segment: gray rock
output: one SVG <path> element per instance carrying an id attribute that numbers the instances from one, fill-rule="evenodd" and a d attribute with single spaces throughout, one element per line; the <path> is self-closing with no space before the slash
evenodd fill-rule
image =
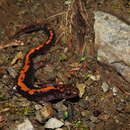
<path id="1" fill-rule="evenodd" d="M 56 128 L 58 129 L 54 129 L 57 130 L 64 130 L 61 128 Z"/>
<path id="2" fill-rule="evenodd" d="M 46 122 L 44 127 L 47 128 L 53 129 L 58 128 L 59 128 L 65 124 L 61 121 L 55 118 L 51 118 Z"/>
<path id="3" fill-rule="evenodd" d="M 125 77 L 127 81 L 130 81 L 130 26 L 120 20 L 114 16 L 110 15 L 110 14 L 99 11 L 98 11 L 96 12 L 95 13 L 95 22 L 94 26 L 95 34 L 95 43 L 97 51 L 97 57 L 99 61 L 115 67 L 118 72 L 123 76 Z"/>
<path id="4" fill-rule="evenodd" d="M 17 74 L 16 70 L 14 68 L 10 67 L 8 67 L 7 71 L 8 71 L 10 75 L 14 78 L 16 78 Z"/>
<path id="5" fill-rule="evenodd" d="M 113 94 L 115 96 L 116 96 L 118 91 L 119 90 L 115 87 L 112 88 Z"/>
<path id="6" fill-rule="evenodd" d="M 98 118 L 93 116 L 90 116 L 90 119 L 92 123 L 96 123 L 99 122 Z"/>
<path id="7" fill-rule="evenodd" d="M 27 119 L 25 119 L 23 123 L 19 124 L 16 129 L 17 130 L 34 130 L 34 127 L 33 127 L 31 122 Z"/>
<path id="8" fill-rule="evenodd" d="M 105 93 L 109 90 L 109 87 L 107 83 L 105 82 L 103 82 L 102 86 L 101 86 L 103 90 L 104 94 Z"/>
<path id="9" fill-rule="evenodd" d="M 35 114 L 36 114 L 36 118 L 38 122 L 39 121 L 41 123 L 48 119 L 52 116 L 53 116 L 54 112 L 54 111 L 51 104 L 45 104 L 43 107 L 38 110 L 37 110 Z"/>

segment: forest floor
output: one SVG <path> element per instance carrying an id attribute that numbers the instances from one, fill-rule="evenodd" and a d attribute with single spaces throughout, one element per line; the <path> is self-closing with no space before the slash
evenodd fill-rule
<path id="1" fill-rule="evenodd" d="M 19 30 L 27 25 L 31 25 L 35 23 L 49 23 L 53 28 L 55 32 L 56 36 L 56 44 L 50 48 L 50 49 L 45 55 L 41 55 L 33 59 L 35 67 L 39 69 L 35 72 L 36 82 L 33 84 L 37 85 L 40 83 L 52 83 L 62 81 L 66 84 L 71 83 L 75 84 L 75 86 L 79 88 L 80 92 L 80 98 L 76 101 L 72 101 L 64 100 L 57 103 L 51 104 L 47 106 L 53 111 L 49 118 L 54 117 L 62 121 L 66 124 L 61 128 L 64 130 L 74 130 L 72 129 L 81 130 L 126 130 L 130 129 L 130 97 L 121 92 L 116 86 L 108 85 L 102 76 L 100 72 L 103 68 L 99 66 L 97 62 L 90 58 L 88 58 L 84 55 L 79 55 L 78 51 L 72 49 L 67 42 L 66 33 L 66 16 L 68 9 L 71 4 L 71 0 L 51 0 L 51 2 L 46 0 L 9 0 L 0 0 L 0 18 L 1 16 L 0 25 L 0 129 L 5 130 L 14 130 L 18 124 L 22 123 L 24 119 L 28 118 L 31 122 L 33 126 L 36 130 L 44 130 L 44 124 L 48 121 L 44 119 L 41 121 L 37 116 L 39 110 L 35 109 L 39 106 L 43 109 L 37 102 L 30 101 L 25 98 L 16 91 L 15 89 L 17 81 L 17 77 L 22 67 L 24 57 L 28 50 L 38 45 L 38 43 L 43 43 L 47 40 L 46 35 L 43 35 L 41 31 L 36 33 L 25 35 L 18 39 L 22 42 L 17 43 L 11 40 L 11 37 Z M 88 22 L 93 29 L 94 19 L 94 11 L 100 10 L 114 15 L 123 20 L 130 25 L 130 2 L 126 0 L 94 0 L 88 0 L 86 3 L 86 8 L 88 12 L 89 17 Z M 90 42 L 94 42 L 94 32 L 90 32 L 91 34 L 89 38 Z M 44 67 L 38 67 L 40 63 Z M 112 73 L 110 76 L 113 77 Z"/>

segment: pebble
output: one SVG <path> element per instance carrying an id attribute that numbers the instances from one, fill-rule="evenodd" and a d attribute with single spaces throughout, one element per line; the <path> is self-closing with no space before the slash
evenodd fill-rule
<path id="1" fill-rule="evenodd" d="M 68 117 L 68 112 L 67 108 L 63 103 L 63 101 L 59 102 L 54 105 L 54 109 L 57 111 L 55 116 L 59 118 L 60 118 L 64 119 Z"/>
<path id="2" fill-rule="evenodd" d="M 108 84 L 105 82 L 103 82 L 102 86 L 101 86 L 103 90 L 104 93 L 108 92 L 109 88 Z"/>
<path id="3" fill-rule="evenodd" d="M 41 109 L 37 110 L 35 114 L 36 114 L 36 119 L 40 122 L 42 123 L 43 122 L 51 117 L 54 113 L 54 111 L 51 105 L 52 104 L 45 104 Z"/>
<path id="4" fill-rule="evenodd" d="M 97 117 L 93 116 L 90 116 L 90 120 L 94 123 L 95 122 L 97 122 Z"/>
<path id="5" fill-rule="evenodd" d="M 87 110 L 83 110 L 81 113 L 82 116 L 85 117 L 88 115 L 90 115 L 90 112 Z"/>
<path id="6" fill-rule="evenodd" d="M 126 101 L 130 102 L 130 97 L 129 95 L 126 99 Z"/>
<path id="7" fill-rule="evenodd" d="M 61 128 L 56 128 L 58 129 L 54 129 L 57 130 L 64 130 Z"/>
<path id="8" fill-rule="evenodd" d="M 120 111 L 124 111 L 126 107 L 126 105 L 122 103 L 118 103 L 116 107 L 116 110 L 122 112 Z"/>
<path id="9" fill-rule="evenodd" d="M 68 48 L 67 46 L 64 50 L 64 53 L 67 53 L 68 52 Z"/>
<path id="10" fill-rule="evenodd" d="M 108 120 L 110 117 L 110 115 L 108 114 L 103 114 L 99 116 L 99 120 L 100 119 L 104 121 Z"/>
<path id="11" fill-rule="evenodd" d="M 113 95 L 116 96 L 118 91 L 119 90 L 115 87 L 113 87 L 112 92 L 113 90 Z"/>
<path id="12" fill-rule="evenodd" d="M 63 122 L 55 118 L 51 118 L 46 122 L 44 127 L 50 129 L 48 128 L 52 129 L 59 128 L 63 126 L 65 124 Z"/>
<path id="13" fill-rule="evenodd" d="M 14 68 L 10 67 L 8 67 L 7 71 L 8 71 L 10 75 L 14 78 L 16 78 L 17 74 L 17 73 Z"/>
<path id="14" fill-rule="evenodd" d="M 44 71 L 52 73 L 54 69 L 53 67 L 48 65 L 49 66 L 45 66 L 44 69 Z"/>
<path id="15" fill-rule="evenodd" d="M 42 106 L 38 104 L 36 106 L 35 104 L 35 109 L 38 110 L 42 109 Z"/>
<path id="16" fill-rule="evenodd" d="M 57 111 L 62 111 L 63 112 L 67 110 L 67 108 L 63 103 L 63 101 L 56 103 L 54 106 L 55 109 L 57 109 Z"/>
<path id="17" fill-rule="evenodd" d="M 29 120 L 30 119 L 25 119 L 23 123 L 19 124 L 16 129 L 17 130 L 34 130 L 34 128 L 32 124 Z"/>

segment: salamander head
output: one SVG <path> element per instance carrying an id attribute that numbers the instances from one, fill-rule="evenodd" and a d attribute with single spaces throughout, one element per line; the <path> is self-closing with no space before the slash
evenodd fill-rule
<path id="1" fill-rule="evenodd" d="M 57 97 L 60 99 L 69 99 L 74 98 L 79 96 L 79 92 L 78 88 L 74 87 L 76 86 L 70 85 L 59 85 L 56 87 L 58 90 Z"/>
<path id="2" fill-rule="evenodd" d="M 77 88 L 72 85 L 57 84 L 57 85 L 52 86 L 56 89 L 51 89 L 46 91 L 38 92 L 37 92 L 35 96 L 38 102 L 39 101 L 40 103 L 47 102 L 51 102 L 60 100 L 65 99 L 73 99 L 79 96 L 79 92 L 78 88 Z M 47 87 L 48 89 L 48 86 Z"/>

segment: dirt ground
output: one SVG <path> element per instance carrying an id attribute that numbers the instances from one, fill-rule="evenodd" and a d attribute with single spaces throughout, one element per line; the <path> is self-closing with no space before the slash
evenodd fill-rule
<path id="1" fill-rule="evenodd" d="M 36 23 L 49 23 L 54 29 L 56 36 L 56 44 L 44 55 L 37 56 L 34 60 L 34 64 L 36 69 L 35 76 L 38 80 L 33 84 L 37 85 L 40 83 L 53 83 L 56 81 L 63 81 L 65 84 L 72 83 L 82 91 L 79 99 L 75 101 L 64 100 L 60 102 L 49 105 L 53 110 L 53 114 L 49 117 L 54 117 L 69 123 L 62 127 L 63 130 L 130 130 L 130 96 L 126 95 L 117 88 L 119 87 L 109 84 L 108 92 L 104 92 L 102 88 L 102 84 L 107 82 L 107 77 L 104 72 L 102 67 L 98 63 L 92 56 L 96 56 L 94 49 L 94 33 L 93 29 L 94 19 L 94 11 L 99 10 L 112 14 L 123 20 L 130 25 L 130 0 L 86 0 L 86 9 L 88 13 L 88 23 L 91 29 L 88 31 L 87 38 L 89 49 L 85 54 L 81 54 L 78 49 L 73 50 L 73 47 L 67 42 L 66 25 L 67 19 L 66 15 L 72 3 L 72 0 L 53 0 L 49 1 L 45 0 L 1 0 L 0 3 L 0 71 L 0 129 L 5 130 L 13 130 L 20 123 L 22 123 L 25 118 L 29 119 L 36 130 L 43 130 L 46 120 L 40 121 L 37 117 L 37 109 L 36 111 L 37 102 L 29 101 L 18 93 L 15 89 L 18 75 L 23 63 L 24 56 L 30 48 L 35 47 L 39 43 L 44 43 L 46 40 L 46 35 L 44 35 L 40 32 L 25 35 L 19 38 L 20 43 L 13 42 L 11 38 L 17 31 L 26 26 Z M 112 77 L 115 75 L 112 71 L 109 76 Z M 62 108 L 66 106 L 66 110 Z M 105 68 L 107 72 L 107 66 Z"/>

